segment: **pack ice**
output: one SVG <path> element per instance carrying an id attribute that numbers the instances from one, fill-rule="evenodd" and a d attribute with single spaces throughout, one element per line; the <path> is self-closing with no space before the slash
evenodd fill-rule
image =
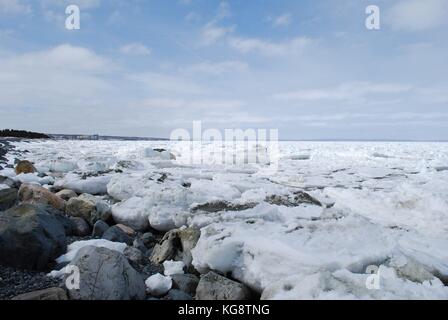
<path id="1" fill-rule="evenodd" d="M 138 230 L 152 228 L 165 232 L 185 225 L 201 228 L 201 237 L 192 252 L 194 267 L 202 273 L 212 270 L 226 273 L 250 287 L 264 299 L 448 299 L 448 167 L 448 143 L 325 142 L 281 142 L 278 168 L 275 173 L 265 173 L 263 163 L 225 164 L 216 162 L 213 157 L 203 157 L 201 161 L 190 161 L 199 155 L 180 142 L 61 141 L 30 142 L 15 142 L 16 146 L 30 151 L 29 155 L 39 172 L 50 173 L 51 179 L 42 179 L 37 175 L 17 176 L 6 168 L 0 174 L 19 180 L 72 189 L 79 193 L 88 193 L 113 198 L 112 216 L 115 220 Z M 201 144 L 202 157 L 214 144 Z M 233 155 L 236 149 L 224 147 L 221 151 Z"/>

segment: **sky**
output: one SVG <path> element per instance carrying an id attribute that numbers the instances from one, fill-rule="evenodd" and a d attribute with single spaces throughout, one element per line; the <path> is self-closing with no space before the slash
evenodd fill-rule
<path id="1" fill-rule="evenodd" d="M 0 0 L 0 128 L 24 129 L 48 133 L 74 133 L 154 137 L 169 137 L 172 131 L 179 128 L 191 130 L 193 121 L 202 121 L 203 128 L 230 129 L 278 129 L 280 139 L 382 139 L 405 140 L 448 140 L 448 0 L 227 0 Z M 79 5 L 81 13 L 81 27 L 78 31 L 65 29 L 66 7 L 71 4 Z M 380 30 L 368 30 L 365 25 L 368 5 L 376 5 L 380 10 Z"/>

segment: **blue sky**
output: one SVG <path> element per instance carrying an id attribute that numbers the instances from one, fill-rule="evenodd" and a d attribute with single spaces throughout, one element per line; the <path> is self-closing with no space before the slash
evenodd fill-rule
<path id="1" fill-rule="evenodd" d="M 277 128 L 281 139 L 448 139 L 448 18 L 448 1 L 444 0 L 300 0 L 233 0 L 226 1 L 204 0 L 0 0 L 0 128 L 13 128 L 55 133 L 89 133 L 168 137 L 171 131 L 178 128 L 190 129 L 194 120 L 202 120 L 204 128 Z M 81 10 L 81 30 L 65 30 L 65 7 L 70 4 L 78 4 Z M 381 9 L 381 30 L 370 31 L 365 28 L 365 8 L 373 3 Z"/>

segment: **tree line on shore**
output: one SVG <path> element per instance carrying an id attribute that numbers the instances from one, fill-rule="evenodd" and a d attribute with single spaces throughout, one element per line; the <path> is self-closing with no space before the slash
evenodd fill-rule
<path id="1" fill-rule="evenodd" d="M 0 130 L 0 137 L 15 137 L 19 138 L 38 139 L 48 139 L 51 137 L 47 135 L 46 134 L 33 132 L 22 130 L 16 130 L 6 129 L 4 130 Z"/>

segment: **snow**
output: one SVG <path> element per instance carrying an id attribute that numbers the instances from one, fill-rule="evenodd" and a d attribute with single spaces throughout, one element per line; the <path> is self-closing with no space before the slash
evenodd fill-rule
<path id="1" fill-rule="evenodd" d="M 56 259 L 56 263 L 70 263 L 75 257 L 79 250 L 87 246 L 101 247 L 105 248 L 122 253 L 123 253 L 127 246 L 125 243 L 112 242 L 107 240 L 101 239 L 93 239 L 95 240 L 78 241 L 73 243 L 69 245 L 67 249 L 67 253 L 63 255 Z"/>
<path id="2" fill-rule="evenodd" d="M 53 184 L 55 179 L 50 176 L 40 177 L 35 173 L 31 173 L 27 174 L 22 173 L 12 178 L 14 179 L 21 182 L 22 183 L 34 183 L 42 185 L 49 184 Z"/>
<path id="3" fill-rule="evenodd" d="M 48 162 L 41 165 L 41 166 L 46 167 L 48 167 L 48 171 L 55 172 L 69 172 L 74 170 L 78 167 L 76 163 L 70 161 L 60 160 L 52 160 Z"/>
<path id="4" fill-rule="evenodd" d="M 10 187 L 9 186 L 4 184 L 0 184 L 0 190 L 9 189 Z"/>
<path id="5" fill-rule="evenodd" d="M 168 292 L 171 288 L 172 286 L 172 281 L 171 277 L 167 276 L 164 276 L 159 273 L 148 278 L 145 282 L 146 288 L 147 286 L 147 291 L 153 296 L 162 296 Z"/>
<path id="6" fill-rule="evenodd" d="M 144 202 L 143 198 L 137 197 L 133 197 L 131 198 L 112 206 L 112 215 L 115 221 L 122 224 L 126 225 L 136 230 L 143 230 L 149 227 L 149 223 L 148 216 L 149 218 L 149 213 L 142 204 Z"/>
<path id="7" fill-rule="evenodd" d="M 0 170 L 0 175 L 6 177 L 10 178 L 14 178 L 16 175 L 15 170 L 11 168 L 2 168 L 4 169 Z"/>
<path id="8" fill-rule="evenodd" d="M 369 276 L 364 274 L 359 274 L 353 273 L 345 269 L 339 270 L 333 272 L 325 271 L 305 276 L 297 275 L 284 278 L 280 282 L 274 283 L 265 290 L 261 298 L 263 300 L 294 300 L 298 299 L 309 300 L 317 299 L 322 300 L 346 300 L 355 299 L 370 300 L 374 299 L 381 300 L 416 299 L 414 300 L 429 299 L 446 299 L 448 292 L 448 288 L 437 278 L 419 283 L 413 282 L 399 277 L 394 269 L 382 266 L 378 269 L 381 276 L 379 283 L 380 285 L 379 289 L 369 289 L 365 287 Z"/>
<path id="9" fill-rule="evenodd" d="M 164 271 L 164 275 L 166 276 L 170 276 L 178 274 L 184 274 L 184 270 L 185 265 L 183 261 L 174 261 L 170 260 L 172 261 L 166 261 L 163 263 Z"/>
<path id="10" fill-rule="evenodd" d="M 55 175 L 55 186 L 73 189 L 81 193 L 107 194 L 118 202 L 112 206 L 112 214 L 116 221 L 141 231 L 150 227 L 163 232 L 185 226 L 201 228 L 201 237 L 192 252 L 194 268 L 202 272 L 213 270 L 229 274 L 268 299 L 447 299 L 448 261 L 448 178 L 448 143 L 372 142 L 280 142 L 278 170 L 273 174 L 264 166 L 265 161 L 224 164 L 216 157 L 222 152 L 231 158 L 241 153 L 240 145 L 236 150 L 227 145 L 217 147 L 211 143 L 195 144 L 198 148 L 192 150 L 189 144 L 165 141 L 142 142 L 106 141 L 40 141 L 28 143 L 15 142 L 16 148 L 30 150 L 27 156 L 41 172 L 48 173 L 59 166 L 62 176 Z M 299 191 L 306 192 L 325 205 L 298 204 L 291 206 L 266 202 L 268 196 L 290 196 Z M 371 266 L 379 269 L 380 289 L 369 289 L 367 283 Z M 153 279 L 156 287 L 169 283 L 168 278 L 160 275 Z M 3 169 L 0 174 L 15 178 L 14 169 Z M 198 206 L 206 207 L 213 202 L 218 209 L 193 210 Z M 165 268 L 168 273 L 174 268 L 169 262 Z M 161 153 L 154 149 L 168 150 Z"/>
<path id="11" fill-rule="evenodd" d="M 111 179 L 111 175 L 89 177 L 85 179 L 78 175 L 73 173 L 68 173 L 64 178 L 56 181 L 54 185 L 58 188 L 63 189 L 69 189 L 74 191 L 78 193 L 87 193 L 95 195 L 107 193 L 107 185 Z"/>

